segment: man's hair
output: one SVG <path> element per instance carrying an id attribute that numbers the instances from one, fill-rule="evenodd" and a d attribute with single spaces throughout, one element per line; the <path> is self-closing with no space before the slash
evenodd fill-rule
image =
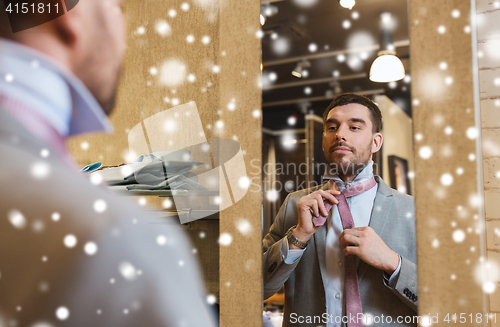
<path id="1" fill-rule="evenodd" d="M 378 106 L 372 100 L 367 97 L 360 95 L 352 93 L 343 93 L 336 96 L 325 111 L 323 115 L 323 122 L 326 126 L 326 121 L 329 113 L 332 109 L 336 107 L 354 103 L 362 105 L 366 107 L 370 112 L 373 127 L 372 130 L 373 133 L 378 133 L 382 128 L 382 115 L 380 110 Z"/>

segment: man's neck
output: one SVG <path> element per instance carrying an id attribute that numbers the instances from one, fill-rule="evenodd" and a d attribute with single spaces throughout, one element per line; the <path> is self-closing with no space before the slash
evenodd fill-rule
<path id="1" fill-rule="evenodd" d="M 346 170 L 338 169 L 338 166 L 335 171 L 331 170 L 327 170 L 322 178 L 327 179 L 336 179 L 340 183 L 345 184 L 343 185 L 349 184 L 356 183 L 357 180 L 363 180 L 374 175 L 372 171 L 373 167 L 373 163 L 371 160 L 365 164 L 363 168 L 359 167 L 354 170 L 348 172 L 351 174 L 346 174 L 347 172 Z"/>
<path id="2" fill-rule="evenodd" d="M 339 178 L 345 183 L 350 183 L 355 179 L 358 174 L 354 175 L 340 175 L 339 173 Z"/>
<path id="3" fill-rule="evenodd" d="M 112 132 L 112 127 L 102 108 L 86 86 L 70 71 L 62 64 L 45 53 L 14 41 L 8 40 L 0 37 L 0 77 L 10 72 L 14 77 L 13 84 L 5 79 L 0 79 L 1 92 L 35 110 L 61 134 L 65 137 L 88 132 L 101 131 Z"/>

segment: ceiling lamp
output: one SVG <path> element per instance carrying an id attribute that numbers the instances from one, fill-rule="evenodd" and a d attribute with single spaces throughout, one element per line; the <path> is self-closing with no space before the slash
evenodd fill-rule
<path id="1" fill-rule="evenodd" d="M 304 70 L 305 68 L 309 68 L 311 65 L 311 64 L 308 60 L 304 59 L 302 60 L 301 60 L 293 70 L 291 74 L 296 77 L 299 78 L 301 78 L 304 74 Z"/>
<path id="2" fill-rule="evenodd" d="M 276 15 L 278 12 L 278 7 L 273 5 L 267 4 L 266 4 L 262 6 L 261 7 L 260 22 L 262 27 L 265 23 L 267 18 Z"/>
<path id="3" fill-rule="evenodd" d="M 355 3 L 355 0 L 340 0 L 340 4 L 341 6 L 350 10 L 354 7 Z"/>
<path id="4" fill-rule="evenodd" d="M 337 95 L 341 93 L 342 93 L 342 89 L 339 81 L 333 81 L 329 83 L 330 87 L 331 87 L 334 94 Z"/>
<path id="5" fill-rule="evenodd" d="M 269 17 L 275 16 L 278 12 L 278 7 L 270 4 L 266 4 L 261 7 L 261 10 L 264 16 Z"/>
<path id="6" fill-rule="evenodd" d="M 390 15 L 389 13 L 382 13 L 381 18 L 383 23 L 382 28 L 381 35 L 380 50 L 377 57 L 372 64 L 370 71 L 370 80 L 374 82 L 386 83 L 403 79 L 405 76 L 405 69 L 400 59 L 396 56 L 396 52 L 392 40 L 392 33 L 387 23 L 387 20 Z"/>

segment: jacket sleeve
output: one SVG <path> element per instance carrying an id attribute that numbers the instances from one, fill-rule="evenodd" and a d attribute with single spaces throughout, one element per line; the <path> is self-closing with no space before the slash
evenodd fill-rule
<path id="1" fill-rule="evenodd" d="M 391 288 L 392 292 L 396 294 L 409 308 L 416 312 L 418 308 L 418 299 L 417 272 L 417 268 L 416 264 L 412 262 L 405 257 L 401 256 L 401 268 L 400 273 L 398 279 L 394 288 Z M 386 283 L 386 286 L 390 287 Z"/>
<path id="2" fill-rule="evenodd" d="M 284 238 L 287 231 L 297 219 L 297 214 L 294 201 L 290 201 L 290 195 L 288 195 L 280 209 L 268 233 L 263 240 L 263 273 L 264 299 L 268 298 L 278 291 L 288 279 L 295 268 L 300 261 L 300 258 L 289 265 L 284 261 L 285 257 L 281 250 Z M 287 222 L 287 217 L 290 217 Z"/>

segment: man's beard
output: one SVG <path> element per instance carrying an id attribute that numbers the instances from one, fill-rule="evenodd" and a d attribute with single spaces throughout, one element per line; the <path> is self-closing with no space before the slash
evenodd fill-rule
<path id="1" fill-rule="evenodd" d="M 367 166 L 370 160 L 371 150 L 371 144 L 370 142 L 364 150 L 360 152 L 358 150 L 343 143 L 336 143 L 330 147 L 327 153 L 325 150 L 325 157 L 329 165 L 329 175 L 337 175 L 343 180 L 347 177 L 351 177 L 356 176 Z M 338 154 L 333 152 L 333 149 L 340 146 L 347 147 L 352 152 L 350 160 L 343 160 L 350 154 Z"/>

